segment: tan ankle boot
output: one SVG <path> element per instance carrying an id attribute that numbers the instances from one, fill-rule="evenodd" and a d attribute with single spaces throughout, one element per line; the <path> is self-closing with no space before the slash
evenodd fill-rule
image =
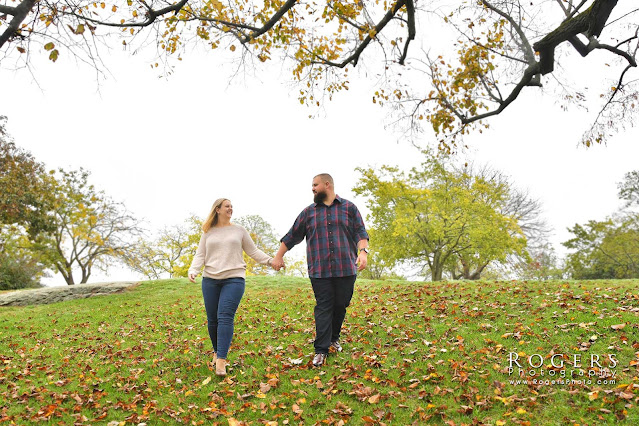
<path id="1" fill-rule="evenodd" d="M 227 364 L 225 359 L 221 359 L 217 358 L 216 361 L 216 367 L 215 374 L 218 376 L 226 376 L 226 366 Z"/>

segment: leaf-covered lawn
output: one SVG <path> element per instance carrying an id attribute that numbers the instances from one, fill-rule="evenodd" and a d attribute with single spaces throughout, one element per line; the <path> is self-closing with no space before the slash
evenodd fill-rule
<path id="1" fill-rule="evenodd" d="M 314 300 L 308 279 L 251 277 L 236 319 L 236 333 L 229 357 L 229 375 L 223 381 L 215 375 L 200 288 L 184 279 L 147 282 L 122 294 L 42 306 L 0 309 L 0 422 L 79 424 L 255 424 L 416 424 L 433 423 L 466 424 L 597 424 L 618 422 L 639 423 L 639 281 L 555 282 L 475 282 L 419 283 L 358 280 L 342 338 L 344 352 L 332 355 L 323 369 L 311 368 Z M 508 372 L 509 357 L 521 363 L 523 378 Z"/>

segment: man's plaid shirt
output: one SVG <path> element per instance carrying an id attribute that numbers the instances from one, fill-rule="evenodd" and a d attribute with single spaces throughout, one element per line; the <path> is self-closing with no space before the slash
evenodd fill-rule
<path id="1" fill-rule="evenodd" d="M 281 240 L 289 250 L 306 238 L 307 244 L 307 258 L 309 277 L 316 278 L 345 277 L 357 274 L 357 245 L 360 240 L 369 238 L 361 216 L 356 206 L 348 200 L 336 196 L 335 200 L 329 207 L 322 203 L 314 203 L 304 209 L 297 218 L 289 231 Z"/>

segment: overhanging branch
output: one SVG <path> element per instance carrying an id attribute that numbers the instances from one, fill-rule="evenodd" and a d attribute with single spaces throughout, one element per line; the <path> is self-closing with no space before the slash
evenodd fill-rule
<path id="1" fill-rule="evenodd" d="M 319 57 L 320 61 L 315 61 L 312 63 L 317 64 L 326 65 L 338 68 L 344 68 L 351 62 L 355 67 L 362 53 L 374 38 L 369 33 L 359 46 L 355 50 L 351 55 L 341 62 L 335 62 Z M 380 21 L 373 29 L 374 35 L 379 34 L 405 4 L 407 0 L 399 0 L 392 9 L 388 11 Z"/>
<path id="2" fill-rule="evenodd" d="M 262 27 L 256 30 L 244 37 L 241 41 L 242 44 L 248 43 L 252 40 L 257 38 L 265 33 L 271 29 L 282 17 L 286 13 L 292 8 L 294 7 L 298 0 L 288 0 Z"/>
<path id="3" fill-rule="evenodd" d="M 24 0 L 16 7 L 3 6 L 3 8 L 0 12 L 13 16 L 13 17 L 8 26 L 0 36 L 0 48 L 10 39 L 17 34 L 18 34 L 20 26 L 38 0 Z"/>
<path id="4" fill-rule="evenodd" d="M 404 46 L 404 50 L 402 55 L 399 60 L 399 65 L 404 65 L 408 52 L 409 45 L 411 41 L 415 39 L 416 34 L 415 21 L 415 10 L 413 0 L 406 0 L 407 17 L 408 31 L 408 37 Z"/>
<path id="5" fill-rule="evenodd" d="M 539 72 L 539 63 L 534 63 L 527 68 L 519 82 L 511 92 L 509 96 L 500 103 L 498 108 L 492 111 L 474 116 L 470 117 L 460 116 L 462 124 L 468 124 L 499 114 L 507 107 L 516 100 L 523 88 L 530 85 L 530 83 Z"/>
<path id="6" fill-rule="evenodd" d="M 151 26 L 159 17 L 173 12 L 176 13 L 180 11 L 186 4 L 190 0 L 182 0 L 177 3 L 158 10 L 154 10 L 143 1 L 140 2 L 147 8 L 146 20 L 141 22 L 133 22 L 117 23 L 105 21 L 87 17 L 73 12 L 69 12 L 61 11 L 60 13 L 72 16 L 84 21 L 103 26 L 118 28 L 141 28 Z"/>

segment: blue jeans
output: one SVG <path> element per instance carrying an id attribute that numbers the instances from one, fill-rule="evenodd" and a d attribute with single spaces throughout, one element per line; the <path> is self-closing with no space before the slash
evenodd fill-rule
<path id="1" fill-rule="evenodd" d="M 214 279 L 203 276 L 202 283 L 202 290 L 207 317 L 209 335 L 214 349 L 219 359 L 226 359 L 233 335 L 234 331 L 234 320 L 235 314 L 245 291 L 245 278 Z"/>

